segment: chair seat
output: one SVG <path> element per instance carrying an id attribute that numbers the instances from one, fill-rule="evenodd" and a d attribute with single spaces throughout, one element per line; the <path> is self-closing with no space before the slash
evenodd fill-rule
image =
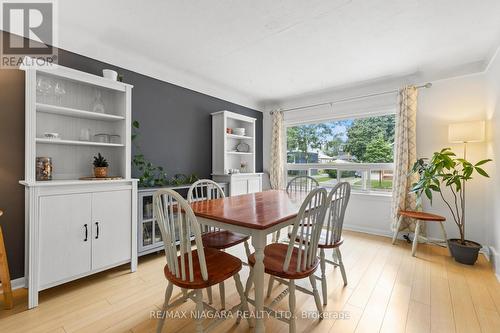
<path id="1" fill-rule="evenodd" d="M 436 222 L 442 222 L 446 220 L 445 217 L 439 215 L 423 212 L 417 211 L 399 210 L 399 215 L 423 221 Z"/>
<path id="2" fill-rule="evenodd" d="M 266 246 L 264 250 L 265 257 L 264 259 L 265 273 L 287 279 L 301 279 L 309 276 L 315 272 L 319 264 L 317 256 L 314 260 L 312 266 L 303 271 L 297 272 L 297 261 L 299 249 L 294 247 L 289 267 L 287 271 L 283 271 L 283 264 L 284 264 L 288 248 L 288 244 L 275 243 Z M 255 264 L 255 252 L 249 256 L 249 264 L 253 267 Z M 303 251 L 302 249 L 302 259 L 304 260 Z"/>
<path id="3" fill-rule="evenodd" d="M 327 233 L 324 231 L 322 231 L 318 244 L 318 247 L 321 248 L 326 248 L 331 249 L 329 248 L 334 248 L 338 247 L 343 244 L 343 238 L 342 238 L 337 242 L 332 243 L 330 242 L 327 243 Z M 295 240 L 296 242 L 300 242 L 301 241 L 300 237 L 297 236 Z M 291 234 L 288 234 L 288 237 L 291 238 Z"/>
<path id="4" fill-rule="evenodd" d="M 242 263 L 240 259 L 229 254 L 213 248 L 205 248 L 204 250 L 208 276 L 208 280 L 204 281 L 202 277 L 197 250 L 193 250 L 192 255 L 194 278 L 192 282 L 189 281 L 189 270 L 187 266 L 185 270 L 187 279 L 183 281 L 181 277 L 177 277 L 171 273 L 167 264 L 164 268 L 164 273 L 166 278 L 175 285 L 181 288 L 196 289 L 206 288 L 224 281 L 240 271 L 242 267 Z M 180 270 L 180 262 L 181 256 L 177 256 L 178 264 Z M 188 262 L 186 258 L 186 263 Z"/>
<path id="5" fill-rule="evenodd" d="M 241 234 L 230 232 L 232 231 L 216 231 L 202 234 L 202 238 L 203 246 L 206 248 L 220 249 L 219 250 L 228 248 L 244 242 L 248 240 L 249 236 Z"/>

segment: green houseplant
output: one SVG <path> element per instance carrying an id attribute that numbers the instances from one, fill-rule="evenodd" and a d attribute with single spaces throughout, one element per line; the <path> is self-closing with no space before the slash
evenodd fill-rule
<path id="1" fill-rule="evenodd" d="M 481 166 L 491 161 L 490 159 L 482 160 L 474 164 L 462 158 L 458 158 L 449 148 L 445 148 L 438 152 L 435 152 L 430 160 L 422 158 L 417 160 L 413 166 L 410 174 L 418 174 L 418 181 L 412 184 L 411 192 L 416 193 L 419 203 L 421 202 L 423 193 L 429 199 L 432 205 L 433 193 L 438 193 L 448 208 L 459 230 L 460 238 L 447 240 L 450 251 L 456 261 L 465 264 L 474 264 L 477 259 L 478 253 L 482 246 L 478 243 L 465 238 L 465 188 L 466 182 L 472 180 L 475 173 L 485 177 L 490 177 Z"/>
<path id="2" fill-rule="evenodd" d="M 168 178 L 167 174 L 162 166 L 157 166 L 146 159 L 144 155 L 140 152 L 140 148 L 136 143 L 135 147 L 139 154 L 134 155 L 132 159 L 132 164 L 139 173 L 139 181 L 138 183 L 139 187 L 157 187 L 169 185 L 176 186 L 193 183 L 199 179 L 196 174 L 185 175 L 183 174 L 175 174 L 172 178 Z M 139 136 L 139 131 L 140 125 L 138 121 L 133 121 L 132 125 L 133 127 L 132 141 L 136 141 Z"/>
<path id="3" fill-rule="evenodd" d="M 146 160 L 143 154 L 140 153 L 133 156 L 132 160 L 132 164 L 140 174 L 138 183 L 139 187 L 147 187 L 164 186 L 168 184 L 167 174 L 164 170 L 162 166 L 157 166 L 153 165 L 150 161 Z M 132 141 L 136 141 L 139 136 L 138 132 L 140 125 L 138 121 L 133 121 L 132 125 L 133 127 Z M 140 147 L 136 144 L 135 146 L 137 151 L 140 152 Z"/>
<path id="4" fill-rule="evenodd" d="M 102 153 L 98 153 L 98 155 L 94 157 L 93 166 L 94 164 L 94 176 L 98 178 L 103 178 L 107 177 L 109 164 L 105 158 L 100 154 Z"/>

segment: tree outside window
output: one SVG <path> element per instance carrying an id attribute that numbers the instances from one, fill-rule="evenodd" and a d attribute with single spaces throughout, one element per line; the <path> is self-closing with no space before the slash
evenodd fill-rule
<path id="1" fill-rule="evenodd" d="M 303 163 L 340 163 L 344 162 L 359 163 L 393 163 L 393 155 L 395 128 L 395 115 L 390 115 L 350 119 L 338 121 L 332 121 L 315 124 L 300 125 L 287 128 L 287 162 L 296 164 Z M 382 171 L 378 171 L 372 175 L 371 188 L 392 188 L 392 175 L 387 175 Z M 318 180 L 327 181 L 331 178 L 336 178 L 337 170 L 324 170 L 313 176 L 318 177 Z M 351 172 L 349 174 L 352 178 L 353 186 L 359 179 L 359 173 Z"/>

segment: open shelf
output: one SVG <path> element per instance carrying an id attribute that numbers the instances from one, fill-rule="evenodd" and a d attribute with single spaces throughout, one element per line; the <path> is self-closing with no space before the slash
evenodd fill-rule
<path id="1" fill-rule="evenodd" d="M 71 108 L 40 103 L 36 103 L 36 108 L 38 112 L 48 113 L 55 114 L 72 117 L 90 119 L 96 120 L 111 121 L 117 121 L 124 120 L 125 117 L 108 114 L 100 113 Z"/>
<path id="2" fill-rule="evenodd" d="M 227 138 L 240 139 L 253 139 L 253 137 L 249 136 L 245 136 L 233 134 L 228 134 L 226 133 Z"/>
<path id="3" fill-rule="evenodd" d="M 240 155 L 251 155 L 254 153 L 250 152 L 243 152 L 231 151 L 227 151 L 227 154 Z"/>
<path id="4" fill-rule="evenodd" d="M 88 141 L 65 140 L 59 139 L 54 139 L 36 138 L 36 142 L 39 143 L 48 144 L 69 145 L 90 146 L 114 147 L 124 147 L 124 144 L 109 143 L 105 143 Z"/>

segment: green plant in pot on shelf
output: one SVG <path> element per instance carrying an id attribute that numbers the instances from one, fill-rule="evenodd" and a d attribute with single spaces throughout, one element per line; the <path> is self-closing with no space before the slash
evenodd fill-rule
<path id="1" fill-rule="evenodd" d="M 459 231 L 460 235 L 460 239 L 448 239 L 447 241 L 452 255 L 457 262 L 471 265 L 475 263 L 477 259 L 478 253 L 482 246 L 478 243 L 465 238 L 466 225 L 465 212 L 465 186 L 467 182 L 473 179 L 473 175 L 477 174 L 486 177 L 490 177 L 481 166 L 491 161 L 490 159 L 482 160 L 474 164 L 462 158 L 458 158 L 449 148 L 445 148 L 438 152 L 435 152 L 430 160 L 422 158 L 417 160 L 413 166 L 411 174 L 418 174 L 418 181 L 412 185 L 411 192 L 416 194 L 419 201 L 421 203 L 423 193 L 429 199 L 432 205 L 433 193 L 437 193 L 441 198 L 448 208 Z"/>
<path id="2" fill-rule="evenodd" d="M 107 177 L 108 173 L 108 168 L 109 164 L 105 158 L 100 154 L 102 153 L 98 153 L 98 155 L 94 157 L 93 165 L 94 167 L 94 176 L 98 178 L 103 178 Z"/>

